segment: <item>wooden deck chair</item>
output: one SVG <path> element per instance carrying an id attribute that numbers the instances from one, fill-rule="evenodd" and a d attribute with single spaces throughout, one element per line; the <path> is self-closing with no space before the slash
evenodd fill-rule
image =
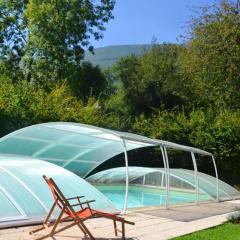
<path id="1" fill-rule="evenodd" d="M 118 236 L 118 232 L 122 232 L 122 239 L 125 239 L 125 223 L 128 224 L 134 225 L 135 223 L 127 221 L 123 218 L 113 214 L 92 209 L 90 206 L 90 203 L 96 200 L 85 201 L 81 201 L 84 196 L 79 196 L 70 198 L 66 198 L 53 180 L 53 179 L 43 176 L 50 189 L 54 199 L 54 202 L 43 224 L 43 226 L 37 229 L 30 232 L 30 235 L 45 229 L 50 230 L 47 234 L 36 239 L 37 240 L 41 240 L 49 237 L 53 237 L 56 234 L 72 227 L 76 226 L 82 231 L 85 236 L 89 236 L 93 240 L 95 239 L 84 223 L 84 221 L 91 218 L 102 217 L 110 219 L 113 221 L 113 224 L 115 236 Z M 56 220 L 51 222 L 50 220 L 54 210 L 57 206 L 60 210 L 60 212 Z M 60 223 L 68 221 L 69 220 L 74 221 L 60 228 L 57 228 Z M 121 230 L 117 230 L 117 222 L 121 222 Z M 79 207 L 78 211 L 73 210 L 77 207 Z M 74 205 L 70 203 L 74 201 Z"/>

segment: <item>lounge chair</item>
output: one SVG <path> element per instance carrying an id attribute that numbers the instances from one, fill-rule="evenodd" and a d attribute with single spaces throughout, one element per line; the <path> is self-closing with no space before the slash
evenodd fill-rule
<path id="1" fill-rule="evenodd" d="M 122 239 L 125 239 L 125 223 L 128 224 L 134 225 L 134 223 L 126 220 L 125 219 L 114 214 L 109 213 L 95 210 L 90 207 L 90 203 L 96 200 L 85 201 L 81 201 L 84 196 L 79 196 L 70 198 L 66 198 L 53 180 L 54 179 L 43 176 L 50 189 L 54 199 L 54 202 L 43 224 L 43 226 L 37 229 L 30 232 L 31 235 L 42 230 L 47 229 L 51 232 L 45 235 L 37 238 L 36 240 L 40 240 L 44 239 L 48 237 L 52 237 L 56 234 L 72 227 L 77 226 L 82 231 L 85 236 L 89 236 L 93 240 L 95 239 L 84 223 L 85 220 L 92 218 L 100 217 L 107 218 L 113 220 L 114 232 L 116 237 L 118 235 L 118 231 L 122 233 Z M 55 221 L 51 221 L 51 217 L 53 212 L 56 207 L 60 208 L 60 212 Z M 62 226 L 62 227 L 57 229 L 58 224 L 69 220 L 74 220 L 70 224 Z M 117 230 L 117 222 L 121 222 L 121 230 Z M 81 210 L 74 211 L 77 206 Z M 70 203 L 74 201 L 74 204 Z"/>

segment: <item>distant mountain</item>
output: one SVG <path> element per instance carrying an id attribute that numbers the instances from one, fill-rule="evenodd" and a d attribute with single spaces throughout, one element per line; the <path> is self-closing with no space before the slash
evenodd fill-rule
<path id="1" fill-rule="evenodd" d="M 112 66 L 116 61 L 122 57 L 127 56 L 133 54 L 140 56 L 145 50 L 149 49 L 151 45 L 141 44 L 143 45 L 138 44 L 140 45 L 120 45 L 103 47 L 95 49 L 95 54 L 89 53 L 91 52 L 86 52 L 85 59 L 90 61 L 93 65 L 98 65 L 102 68 L 106 68 Z"/>

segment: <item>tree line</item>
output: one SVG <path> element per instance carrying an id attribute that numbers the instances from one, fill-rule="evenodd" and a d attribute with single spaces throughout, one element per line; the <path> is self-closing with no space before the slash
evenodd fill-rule
<path id="1" fill-rule="evenodd" d="M 240 163 L 239 158 L 240 152 L 240 1 L 225 0 L 211 6 L 199 8 L 195 17 L 190 20 L 182 44 L 159 43 L 153 42 L 151 48 L 144 51 L 140 57 L 133 55 L 123 57 L 110 68 L 103 70 L 84 60 L 84 51 L 89 50 L 94 52 L 94 48 L 91 44 L 91 39 L 101 40 L 108 21 L 113 18 L 112 12 L 115 2 L 111 0 L 93 1 L 89 0 L 59 1 L 29 0 L 13 1 L 0 1 L 0 136 L 25 126 L 48 121 L 68 121 L 86 123 L 114 129 L 128 131 L 192 146 L 198 147 L 211 152 L 215 155 L 221 178 L 235 185 L 239 185 Z"/>

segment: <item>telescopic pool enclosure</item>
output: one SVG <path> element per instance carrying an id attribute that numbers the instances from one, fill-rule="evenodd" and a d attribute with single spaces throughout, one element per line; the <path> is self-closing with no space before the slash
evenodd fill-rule
<path id="1" fill-rule="evenodd" d="M 47 173 L 58 182 L 59 187 L 62 189 L 67 197 L 78 196 L 84 195 L 87 199 L 99 199 L 91 205 L 95 208 L 111 212 L 119 212 L 106 197 L 94 187 L 83 179 L 65 169 L 42 160 L 33 159 L 29 157 L 6 155 L 0 155 L 0 226 L 4 227 L 21 224 L 38 223 L 44 220 L 50 209 L 53 201 L 52 196 L 42 176 Z M 57 215 L 55 211 L 53 215 Z"/>
<path id="2" fill-rule="evenodd" d="M 57 122 L 55 123 L 47 123 L 35 125 L 18 130 L 5 136 L 0 139 L 0 204 L 2 209 L 10 209 L 6 212 L 0 212 L 0 222 L 23 220 L 31 216 L 31 209 L 24 210 L 24 203 L 11 192 L 12 188 L 24 189 L 19 191 L 19 196 L 21 196 L 21 192 L 28 192 L 29 200 L 26 196 L 25 202 L 34 202 L 39 205 L 42 210 L 37 215 L 38 219 L 44 215 L 49 205 L 50 197 L 47 193 L 48 189 L 39 179 L 43 174 L 56 177 L 63 189 L 70 189 L 67 195 L 76 195 L 80 190 L 89 199 L 96 199 L 96 203 L 95 208 L 107 210 L 114 212 L 118 211 L 108 199 L 93 186 L 83 179 L 91 175 L 91 172 L 106 161 L 120 154 L 124 154 L 125 163 L 125 167 L 113 170 L 114 176 L 119 175 L 124 180 L 125 188 L 125 196 L 122 211 L 126 212 L 128 205 L 128 194 L 129 182 L 132 182 L 133 171 L 138 176 L 144 178 L 145 175 L 156 172 L 161 173 L 163 184 L 165 191 L 165 202 L 164 204 L 167 209 L 170 205 L 170 190 L 172 178 L 176 177 L 185 183 L 181 186 L 190 184 L 195 196 L 196 205 L 201 199 L 201 192 L 208 192 L 211 199 L 217 201 L 240 198 L 240 193 L 230 186 L 218 179 L 218 174 L 214 156 L 210 153 L 203 150 L 174 143 L 150 138 L 130 133 L 116 131 L 83 124 L 73 123 Z M 159 148 L 163 161 L 163 168 L 137 168 L 129 167 L 128 158 L 128 151 L 147 147 L 154 147 Z M 170 169 L 168 151 L 171 149 L 190 153 L 193 169 L 193 171 L 178 169 Z M 214 177 L 198 172 L 198 167 L 196 155 L 208 156 L 212 161 L 215 173 Z M 13 181 L 21 187 L 20 188 L 16 185 L 10 186 Z M 109 173 L 104 176 L 112 176 Z M 40 185 L 34 184 L 40 181 Z M 10 180 L 4 182 L 5 178 Z M 30 172 L 34 173 L 29 175 Z"/>

